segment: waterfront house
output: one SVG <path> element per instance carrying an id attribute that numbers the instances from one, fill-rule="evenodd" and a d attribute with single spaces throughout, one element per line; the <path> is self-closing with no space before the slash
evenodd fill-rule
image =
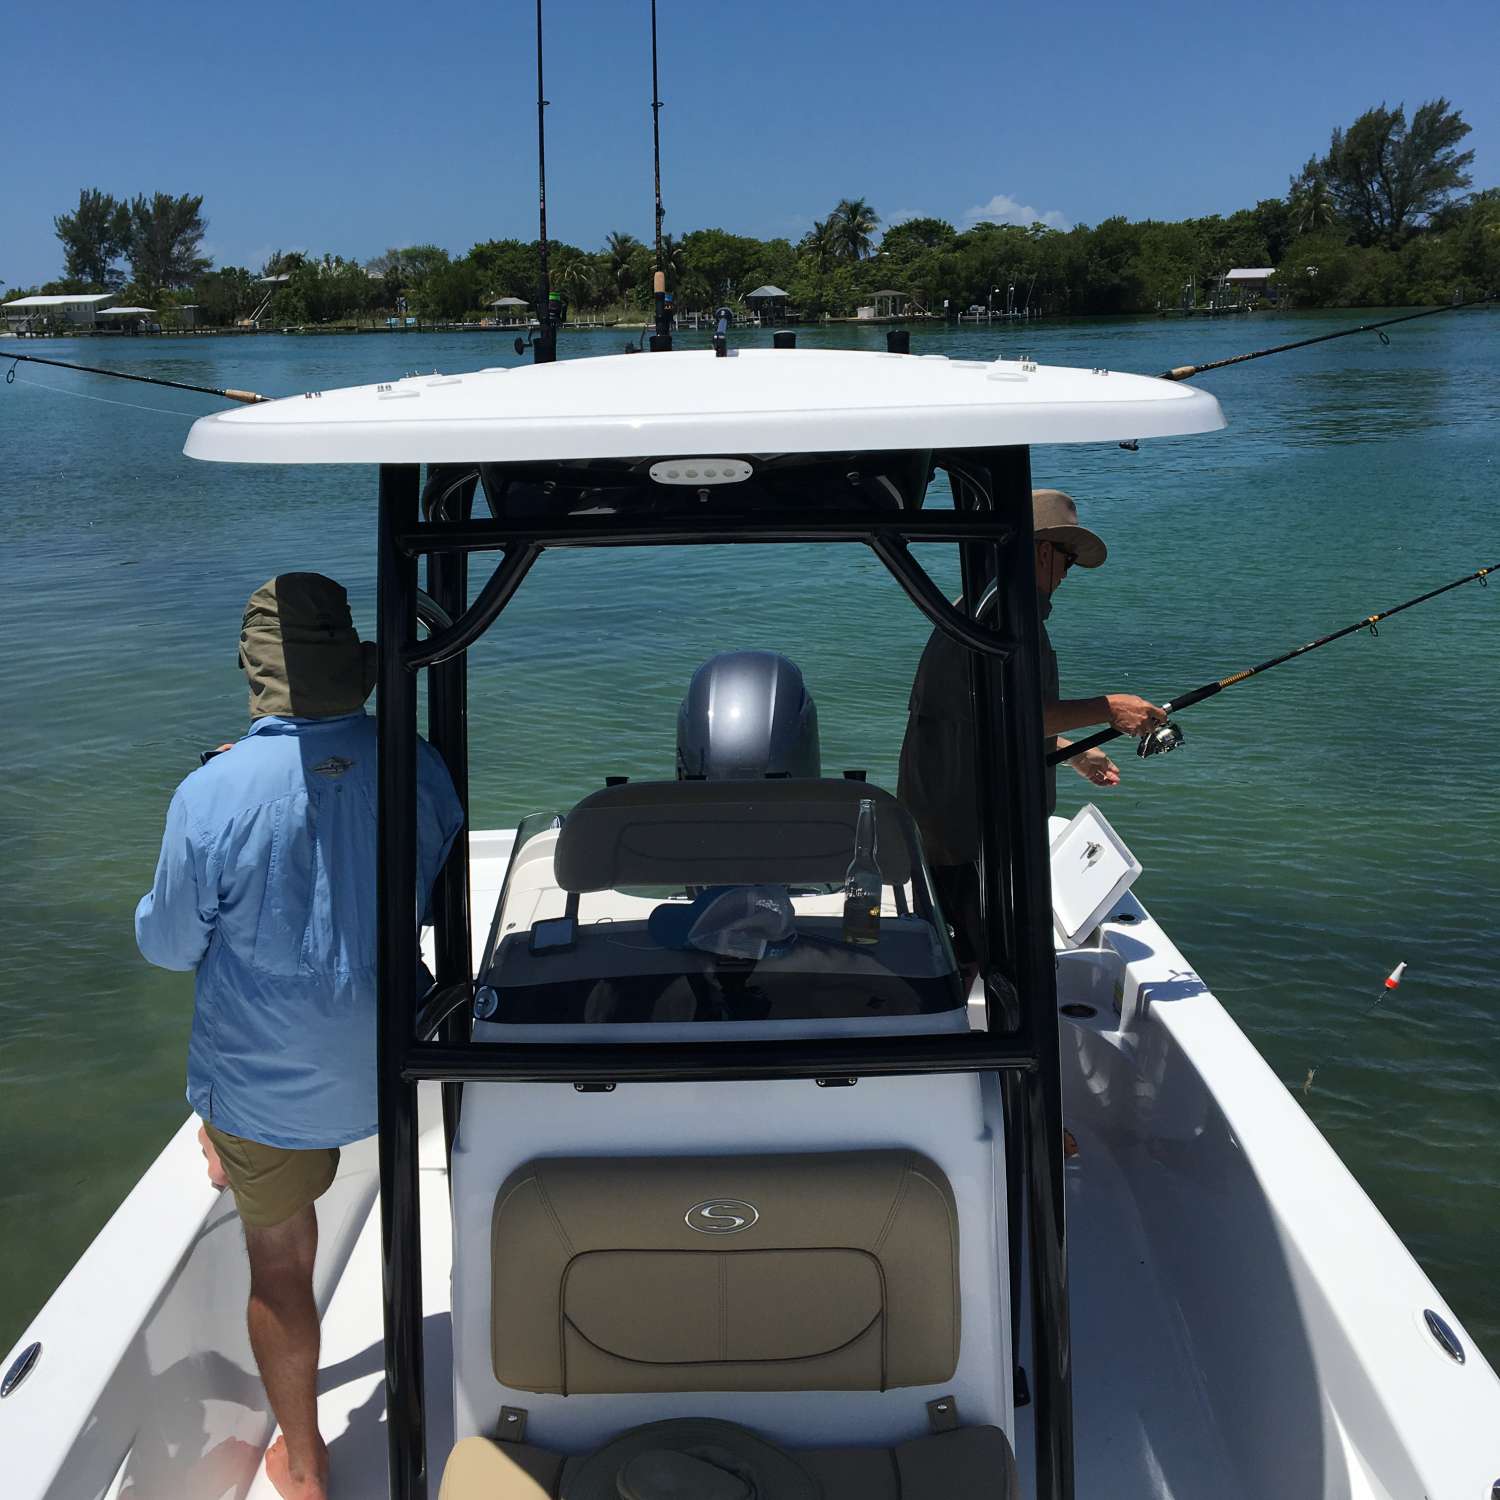
<path id="1" fill-rule="evenodd" d="M 115 294 L 111 293 L 83 294 L 62 294 L 33 295 L 6 302 L 1 309 L 12 331 L 19 334 L 37 334 L 54 329 L 63 330 L 75 327 L 93 327 L 99 314 Z"/>
<path id="2" fill-rule="evenodd" d="M 1275 294 L 1269 284 L 1276 273 L 1274 268 L 1237 268 L 1229 270 L 1222 279 L 1224 292 L 1232 293 L 1237 299 L 1254 301 L 1262 299 L 1275 301 Z"/>
<path id="3" fill-rule="evenodd" d="M 788 321 L 788 307 L 789 293 L 773 285 L 767 284 L 747 293 L 744 300 L 762 325 Z"/>

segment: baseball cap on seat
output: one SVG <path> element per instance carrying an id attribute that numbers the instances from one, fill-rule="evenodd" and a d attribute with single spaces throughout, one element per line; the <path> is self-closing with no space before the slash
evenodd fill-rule
<path id="1" fill-rule="evenodd" d="M 665 903 L 654 908 L 648 920 L 648 932 L 655 942 L 666 948 L 691 949 L 726 957 L 755 960 L 783 956 L 796 940 L 795 910 L 784 886 L 757 883 L 752 885 L 710 887 L 690 903 Z"/>

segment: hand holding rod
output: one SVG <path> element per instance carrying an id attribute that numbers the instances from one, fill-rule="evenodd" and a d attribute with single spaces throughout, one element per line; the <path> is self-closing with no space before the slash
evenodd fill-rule
<path id="1" fill-rule="evenodd" d="M 1168 715 L 1199 703 L 1227 688 L 1357 631 L 1367 629 L 1376 635 L 1378 622 L 1477 579 L 1483 584 L 1499 565 L 1491 565 L 1382 612 L 1365 617 L 1328 635 L 1300 646 L 1260 664 L 1191 690 L 1162 705 Z M 1047 765 L 1056 765 L 1121 736 L 1121 731 L 1109 728 L 1055 750 L 1047 756 Z"/>

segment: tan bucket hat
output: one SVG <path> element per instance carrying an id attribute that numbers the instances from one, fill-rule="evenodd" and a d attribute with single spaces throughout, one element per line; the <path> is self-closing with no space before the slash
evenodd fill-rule
<path id="1" fill-rule="evenodd" d="M 1034 539 L 1055 542 L 1076 556 L 1078 567 L 1097 568 L 1107 560 L 1107 546 L 1095 533 L 1079 525 L 1076 503 L 1067 493 L 1055 489 L 1036 489 L 1032 491 Z"/>
<path id="2" fill-rule="evenodd" d="M 239 664 L 248 676 L 251 719 L 269 715 L 314 718 L 336 717 L 358 711 L 374 686 L 375 647 L 358 639 L 344 588 L 333 580 L 315 573 L 287 573 L 273 578 L 252 594 L 245 608 L 239 646 Z"/>

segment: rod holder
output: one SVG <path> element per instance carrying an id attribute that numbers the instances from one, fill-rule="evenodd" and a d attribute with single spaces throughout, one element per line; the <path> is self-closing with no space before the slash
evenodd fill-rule
<path id="1" fill-rule="evenodd" d="M 910 331 L 904 330 L 888 330 L 886 336 L 887 352 L 895 354 L 910 354 Z"/>
<path id="2" fill-rule="evenodd" d="M 773 348 L 778 349 L 792 349 L 796 347 L 797 337 L 796 333 L 791 331 L 776 331 L 773 335 Z"/>

